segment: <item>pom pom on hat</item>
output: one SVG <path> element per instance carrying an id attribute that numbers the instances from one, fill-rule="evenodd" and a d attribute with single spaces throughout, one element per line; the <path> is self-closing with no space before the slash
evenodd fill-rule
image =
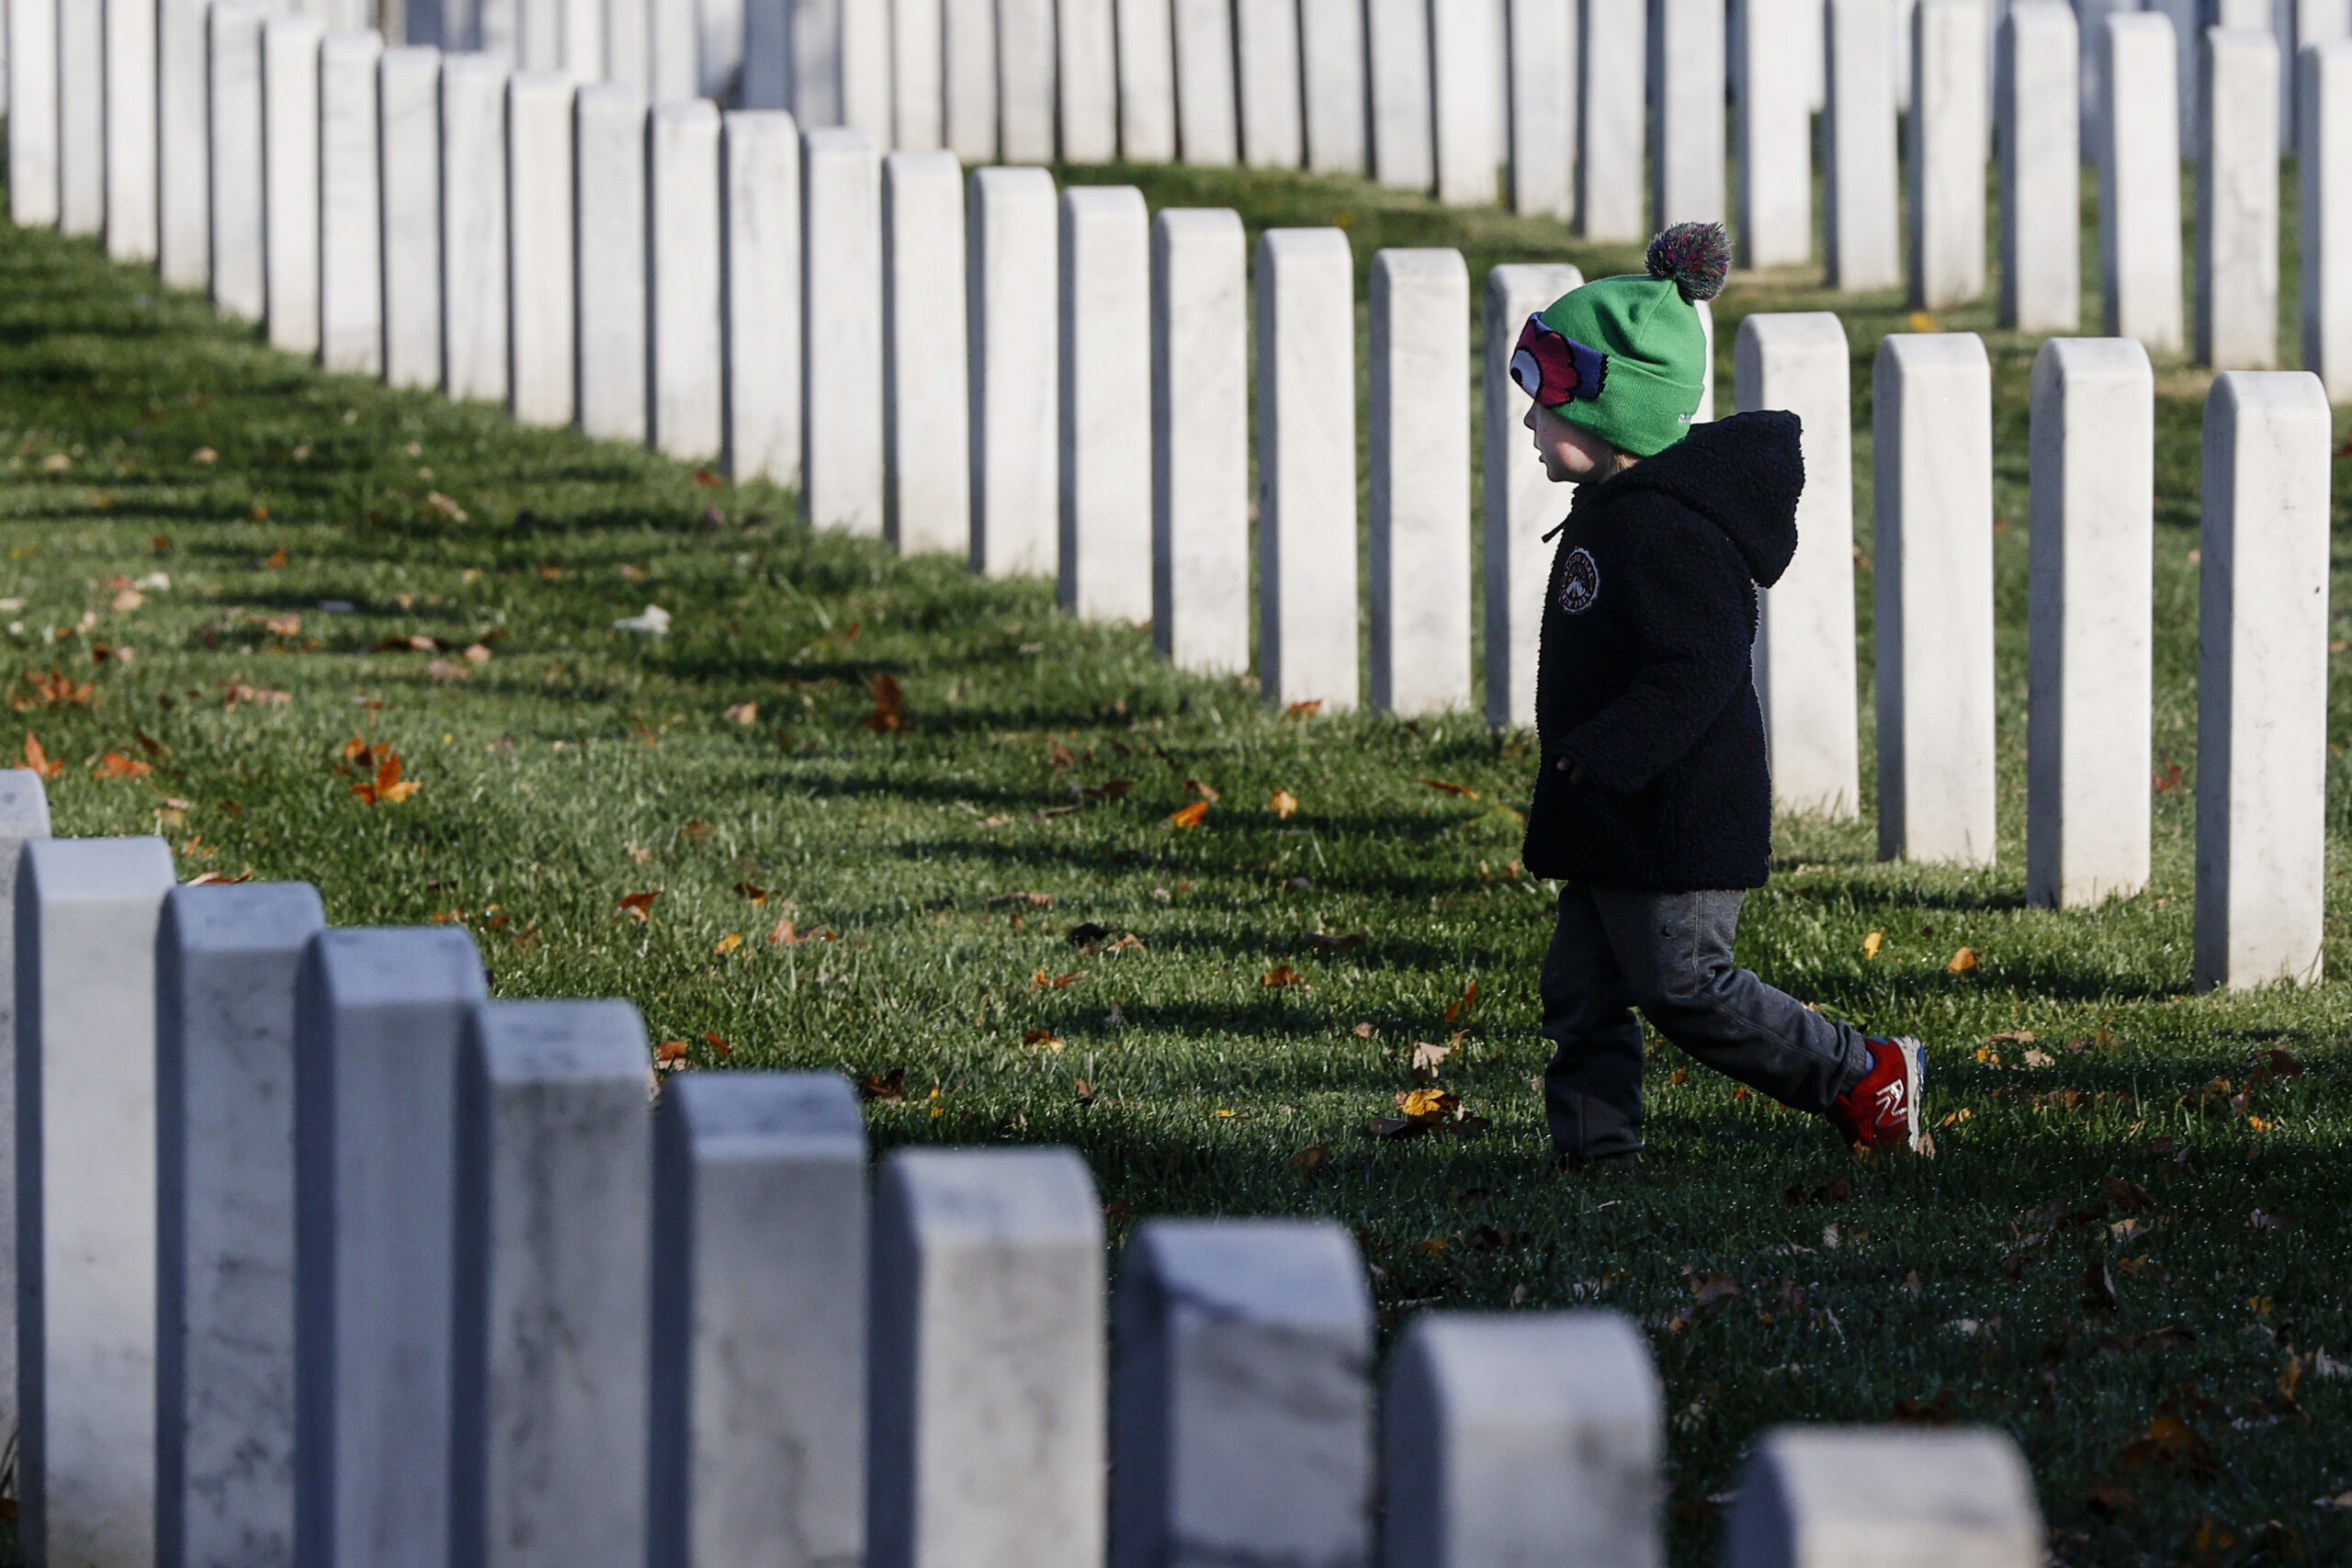
<path id="1" fill-rule="evenodd" d="M 1651 241 L 1645 255 L 1646 269 L 1651 277 L 1673 282 L 1685 301 L 1712 300 L 1724 287 L 1731 258 L 1727 234 L 1722 224 L 1712 222 L 1681 222 L 1666 229 Z"/>

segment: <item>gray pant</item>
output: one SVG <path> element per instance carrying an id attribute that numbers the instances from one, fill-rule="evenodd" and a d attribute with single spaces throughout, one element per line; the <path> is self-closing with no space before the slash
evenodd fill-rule
<path id="1" fill-rule="evenodd" d="M 1664 894 L 1571 883 L 1562 887 L 1556 929 L 1542 970 L 1543 1033 L 1557 1047 L 1544 1076 L 1546 1112 L 1555 1153 L 1574 1164 L 1632 1154 L 1642 1147 L 1643 1031 L 1629 1010 L 1638 1008 L 1663 1037 L 1724 1075 L 1799 1111 L 1818 1113 L 1869 1071 L 1870 1053 L 1858 1030 L 1819 1015 L 1734 964 L 1731 948 L 1745 894 L 1734 890 Z"/>

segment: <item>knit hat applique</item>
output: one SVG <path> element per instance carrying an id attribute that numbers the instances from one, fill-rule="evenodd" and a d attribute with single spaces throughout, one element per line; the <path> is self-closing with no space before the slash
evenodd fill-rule
<path id="1" fill-rule="evenodd" d="M 1510 364 L 1510 372 L 1515 383 L 1540 405 L 1555 408 L 1573 400 L 1596 400 L 1601 396 L 1607 375 L 1609 355 L 1555 331 L 1538 312 L 1528 317 Z"/>
<path id="2" fill-rule="evenodd" d="M 1646 275 L 1600 278 L 1566 293 L 1537 314 L 1523 330 L 1509 367 L 1514 382 L 1543 406 L 1634 457 L 1653 457 L 1687 434 L 1703 393 L 1709 340 L 1697 306 L 1720 292 L 1730 265 L 1727 236 L 1720 224 L 1681 223 L 1658 233 L 1646 251 Z"/>

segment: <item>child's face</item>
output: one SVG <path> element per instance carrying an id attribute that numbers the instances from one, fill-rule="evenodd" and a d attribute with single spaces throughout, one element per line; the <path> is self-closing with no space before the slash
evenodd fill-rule
<path id="1" fill-rule="evenodd" d="M 1579 483 L 1604 470 L 1615 459 L 1615 450 L 1609 443 L 1566 420 L 1548 408 L 1531 402 L 1523 424 L 1533 433 L 1533 444 L 1552 483 Z"/>

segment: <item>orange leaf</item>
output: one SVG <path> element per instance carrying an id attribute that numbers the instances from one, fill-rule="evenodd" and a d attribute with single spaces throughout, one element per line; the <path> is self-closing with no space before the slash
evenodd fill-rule
<path id="1" fill-rule="evenodd" d="M 24 747 L 24 754 L 27 766 L 43 780 L 54 780 L 64 773 L 64 762 L 50 760 L 39 740 L 32 733 L 28 732 Z"/>
<path id="2" fill-rule="evenodd" d="M 1083 973 L 1072 972 L 1055 976 L 1048 976 L 1044 967 L 1040 965 L 1033 977 L 1033 985 L 1038 988 L 1050 989 L 1063 988 L 1083 978 Z"/>
<path id="3" fill-rule="evenodd" d="M 1447 1021 L 1453 1021 L 1466 1016 L 1475 1007 L 1477 992 L 1477 984 L 1474 977 L 1469 983 L 1463 997 L 1445 1010 L 1444 1017 Z"/>
<path id="4" fill-rule="evenodd" d="M 1298 804 L 1295 796 L 1285 790 L 1277 787 L 1270 796 L 1269 807 L 1281 819 L 1286 819 L 1297 810 Z"/>
<path id="5" fill-rule="evenodd" d="M 1973 973 L 1978 966 L 1978 956 L 1971 948 L 1962 946 L 1954 953 L 1948 964 L 1948 972 L 1954 975 L 1966 975 Z"/>
<path id="6" fill-rule="evenodd" d="M 722 1060 L 731 1056 L 731 1045 L 721 1036 L 714 1032 L 705 1031 L 701 1037 Z"/>
<path id="7" fill-rule="evenodd" d="M 748 901 L 755 905 L 764 904 L 769 895 L 767 889 L 747 882 L 740 882 L 734 886 L 734 891 Z"/>
<path id="8" fill-rule="evenodd" d="M 1300 720 L 1311 717 L 1318 714 L 1323 705 L 1323 699 L 1314 699 L 1289 704 L 1285 709 L 1283 716 L 1288 720 Z"/>
<path id="9" fill-rule="evenodd" d="M 1166 825 L 1174 829 L 1191 829 L 1200 825 L 1207 814 L 1208 803 L 1205 799 L 1185 805 L 1166 818 Z"/>
<path id="10" fill-rule="evenodd" d="M 1023 1048 L 1033 1048 L 1049 1046 L 1058 1049 L 1063 1043 L 1050 1028 L 1041 1027 L 1025 1031 L 1022 1038 Z"/>
<path id="11" fill-rule="evenodd" d="M 640 921 L 650 920 L 651 906 L 662 894 L 662 890 L 654 890 L 647 892 L 632 894 L 622 897 L 617 902 L 617 908 L 628 912 L 631 917 Z"/>
<path id="12" fill-rule="evenodd" d="M 696 470 L 691 478 L 691 482 L 695 487 L 714 490 L 722 488 L 723 482 L 714 471 L 707 467 Z"/>
<path id="13" fill-rule="evenodd" d="M 795 944 L 797 939 L 792 920 L 787 917 L 780 919 L 765 939 L 770 946 L 779 945 L 787 946 Z"/>
<path id="14" fill-rule="evenodd" d="M 91 773 L 94 778 L 126 778 L 144 776 L 153 772 L 152 764 L 110 750 L 106 752 Z"/>
<path id="15" fill-rule="evenodd" d="M 1471 799 L 1480 799 L 1479 792 L 1473 788 L 1433 777 L 1423 777 L 1412 781 L 1419 784 L 1451 794 Z"/>
<path id="16" fill-rule="evenodd" d="M 1261 976 L 1261 986 L 1268 988 L 1307 985 L 1306 979 L 1286 964 L 1276 967 Z"/>

